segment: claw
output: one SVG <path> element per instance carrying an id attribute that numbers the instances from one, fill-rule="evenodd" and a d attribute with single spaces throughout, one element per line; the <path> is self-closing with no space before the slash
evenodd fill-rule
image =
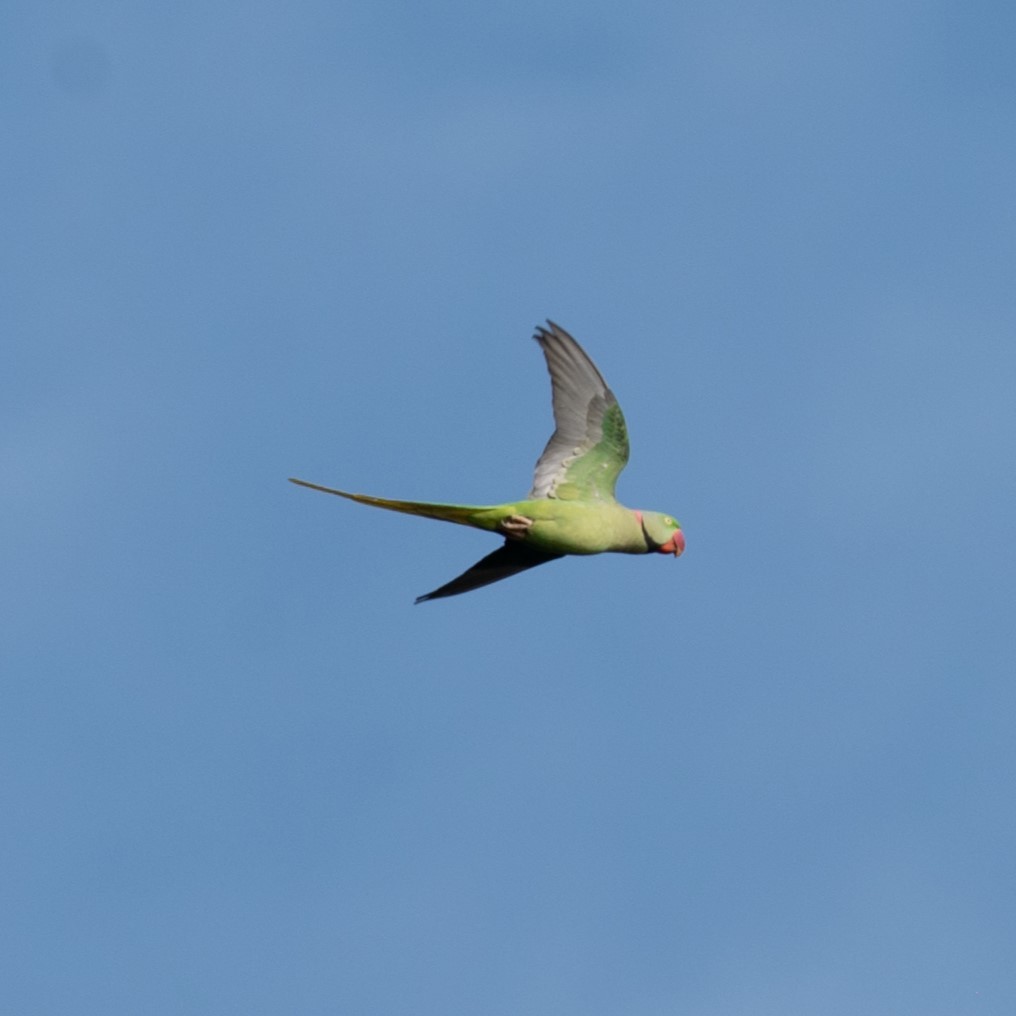
<path id="1" fill-rule="evenodd" d="M 534 523 L 533 519 L 520 515 L 510 515 L 500 522 L 499 528 L 506 536 L 519 539 L 523 538 Z"/>

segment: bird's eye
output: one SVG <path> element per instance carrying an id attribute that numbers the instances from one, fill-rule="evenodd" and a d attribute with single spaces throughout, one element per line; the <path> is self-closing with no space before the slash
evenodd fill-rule
<path id="1" fill-rule="evenodd" d="M 668 516 L 664 518 L 665 525 L 670 526 L 676 526 L 675 520 Z"/>

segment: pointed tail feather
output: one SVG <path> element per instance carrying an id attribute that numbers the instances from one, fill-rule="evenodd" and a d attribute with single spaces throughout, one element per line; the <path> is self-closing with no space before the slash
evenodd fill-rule
<path id="1" fill-rule="evenodd" d="M 496 529 L 500 514 L 487 506 L 472 506 L 395 500 L 347 492 L 290 477 L 290 482 L 311 489 L 339 496 L 360 503 L 403 513 L 431 518 L 491 530 Z"/>
<path id="2" fill-rule="evenodd" d="M 504 545 L 478 562 L 461 575 L 435 590 L 416 599 L 417 604 L 430 600 L 460 594 L 505 579 L 520 572 L 564 556 L 538 550 L 518 541 L 506 540 Z"/>

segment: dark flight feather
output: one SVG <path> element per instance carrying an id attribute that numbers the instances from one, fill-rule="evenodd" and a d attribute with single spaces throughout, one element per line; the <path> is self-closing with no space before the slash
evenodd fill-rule
<path id="1" fill-rule="evenodd" d="M 506 540 L 504 545 L 479 561 L 461 575 L 435 590 L 416 599 L 417 604 L 430 600 L 460 594 L 505 579 L 525 570 L 559 558 L 565 555 L 541 551 L 516 540 Z"/>

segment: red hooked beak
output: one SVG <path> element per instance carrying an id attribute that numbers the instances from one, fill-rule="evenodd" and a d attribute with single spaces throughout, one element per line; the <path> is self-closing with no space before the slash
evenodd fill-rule
<path id="1" fill-rule="evenodd" d="M 679 529 L 673 533 L 672 537 L 658 548 L 658 552 L 663 553 L 673 553 L 675 557 L 679 557 L 685 550 L 685 538 L 682 531 Z"/>

